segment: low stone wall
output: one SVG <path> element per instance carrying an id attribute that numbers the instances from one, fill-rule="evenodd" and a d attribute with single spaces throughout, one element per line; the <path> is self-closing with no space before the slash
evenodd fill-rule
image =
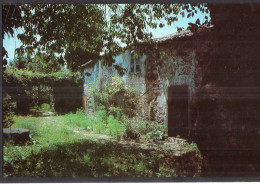
<path id="1" fill-rule="evenodd" d="M 15 144 L 16 145 L 23 145 L 27 142 L 30 141 L 30 131 L 27 129 L 17 129 L 5 128 L 3 129 L 4 143 L 6 143 L 10 142 Z"/>
<path id="2" fill-rule="evenodd" d="M 158 163 L 166 164 L 165 169 L 160 167 L 159 172 L 165 174 L 169 173 L 169 177 L 200 177 L 202 168 L 202 157 L 200 152 L 195 144 L 189 144 L 186 140 L 177 138 L 168 138 L 167 140 L 154 143 L 148 143 L 122 142 L 118 142 L 123 144 L 125 148 L 129 148 L 134 147 L 138 148 L 147 152 L 147 151 L 151 153 L 155 156 L 160 156 L 160 158 L 156 159 Z M 111 142 L 117 142 L 116 140 Z M 171 169 L 171 171 L 168 170 Z"/>

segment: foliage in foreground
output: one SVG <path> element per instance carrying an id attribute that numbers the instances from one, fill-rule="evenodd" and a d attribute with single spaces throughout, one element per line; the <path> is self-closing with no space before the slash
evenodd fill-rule
<path id="1" fill-rule="evenodd" d="M 8 146 L 4 147 L 4 176 L 7 177 L 84 177 L 103 177 L 107 176 L 128 177 L 148 177 L 165 176 L 165 175 L 174 177 L 177 176 L 173 169 L 167 169 L 166 162 L 162 161 L 158 162 L 158 156 L 155 154 L 151 154 L 147 152 L 136 149 L 125 150 L 121 145 L 110 143 L 95 142 L 90 140 L 78 139 L 75 138 L 63 143 L 53 143 L 49 146 L 43 145 L 35 145 L 22 147 L 18 146 Z M 161 172 L 163 168 L 166 172 L 166 174 Z"/>
<path id="2" fill-rule="evenodd" d="M 14 127 L 18 127 L 27 128 L 33 131 L 32 136 L 33 144 L 24 146 L 15 146 L 8 144 L 4 146 L 4 177 L 104 177 L 108 176 L 117 177 L 170 177 L 185 176 L 188 174 L 187 169 L 183 170 L 183 165 L 179 166 L 180 170 L 175 169 L 174 163 L 170 162 L 172 160 L 183 160 L 181 159 L 168 159 L 169 155 L 160 151 L 153 151 L 132 147 L 126 148 L 122 145 L 118 143 L 101 140 L 95 141 L 88 137 L 73 131 L 77 126 L 65 121 L 69 118 L 65 116 L 56 116 L 51 118 L 35 117 L 29 117 L 16 116 Z M 108 120 L 108 124 L 116 125 L 119 124 L 111 115 Z M 83 117 L 82 112 L 78 111 L 76 115 Z M 190 170 L 194 176 L 197 176 L 193 168 Z M 110 131 L 115 129 L 111 126 Z M 105 114 L 101 112 L 104 116 Z"/>
<path id="3" fill-rule="evenodd" d="M 12 101 L 12 99 L 10 95 L 6 93 L 2 96 L 4 96 L 3 101 L 3 127 L 6 128 L 7 128 L 14 124 L 14 120 L 13 119 L 14 115 L 14 111 L 16 107 L 16 105 L 14 101 Z"/>

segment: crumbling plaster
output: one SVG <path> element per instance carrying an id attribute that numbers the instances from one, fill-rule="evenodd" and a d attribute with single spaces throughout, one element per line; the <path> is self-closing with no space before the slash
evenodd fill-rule
<path id="1" fill-rule="evenodd" d="M 152 106 L 154 122 L 155 121 L 162 124 L 168 124 L 168 107 L 167 103 L 168 99 L 168 88 L 172 85 L 187 85 L 189 88 L 189 99 L 191 102 L 196 87 L 195 82 L 200 75 L 198 75 L 199 70 L 198 67 L 198 63 L 196 59 L 196 49 L 193 43 L 188 41 L 184 41 L 180 42 L 172 43 L 165 45 L 159 45 L 158 48 L 160 55 L 156 60 L 148 56 L 140 56 L 140 72 L 136 74 L 131 73 L 131 51 L 127 50 L 123 53 L 112 58 L 116 61 L 109 67 L 102 64 L 102 60 L 96 63 L 93 67 L 85 68 L 84 73 L 89 72 L 91 76 L 85 76 L 84 93 L 86 96 L 89 89 L 87 84 L 93 83 L 95 80 L 99 79 L 99 83 L 108 84 L 113 76 L 120 76 L 125 84 L 138 90 L 142 98 L 142 113 L 145 118 L 149 118 L 149 106 Z M 121 77 L 115 68 L 116 64 L 126 71 Z M 149 72 L 156 78 L 150 78 Z"/>

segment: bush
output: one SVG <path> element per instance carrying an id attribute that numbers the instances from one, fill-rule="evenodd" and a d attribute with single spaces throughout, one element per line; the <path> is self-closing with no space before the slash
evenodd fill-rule
<path id="1" fill-rule="evenodd" d="M 156 126 L 154 123 L 155 129 L 145 135 L 144 134 L 144 139 L 150 141 L 164 140 L 167 136 L 167 127 L 164 125 L 157 124 Z"/>
<path id="2" fill-rule="evenodd" d="M 112 77 L 112 79 L 111 83 L 107 84 L 105 84 L 103 88 L 102 86 L 102 91 L 100 91 L 98 87 L 95 83 L 91 85 L 90 90 L 90 97 L 94 98 L 95 105 L 94 109 L 98 109 L 97 105 L 101 104 L 105 106 L 106 110 L 109 111 L 114 114 L 113 110 L 111 110 L 111 107 L 114 107 L 116 109 L 121 110 L 121 113 L 125 114 L 131 117 L 135 115 L 139 110 L 139 106 L 138 108 L 140 98 L 139 94 L 136 90 L 125 85 L 121 78 L 114 76 L 116 77 Z"/>
<path id="3" fill-rule="evenodd" d="M 107 132 L 107 134 L 112 136 L 116 138 L 118 140 L 122 139 L 125 133 L 125 129 L 126 130 L 123 124 L 119 123 L 120 122 L 116 119 L 115 119 L 113 115 L 110 115 L 108 119 Z"/>
<path id="4" fill-rule="evenodd" d="M 4 94 L 3 103 L 3 127 L 6 128 L 12 127 L 10 126 L 14 124 L 14 112 L 16 107 L 16 103 L 12 101 L 12 99 L 10 95 L 8 94 Z"/>
<path id="5" fill-rule="evenodd" d="M 93 131 L 96 133 L 104 133 L 106 129 L 106 125 L 104 121 L 105 120 L 103 120 L 99 117 L 97 117 L 94 124 L 93 125 Z"/>
<path id="6" fill-rule="evenodd" d="M 107 112 L 105 108 L 105 105 L 104 107 L 101 103 L 98 107 L 98 117 L 104 121 L 104 123 L 107 119 Z"/>
<path id="7" fill-rule="evenodd" d="M 41 106 L 41 110 L 44 111 L 49 111 L 51 107 L 50 106 L 49 104 L 45 103 L 44 102 Z"/>
<path id="8" fill-rule="evenodd" d="M 86 129 L 91 125 L 90 121 L 86 116 L 83 110 L 81 109 L 77 109 L 76 114 L 70 113 L 65 115 L 65 121 L 67 124 L 79 127 L 82 127 Z"/>
<path id="9" fill-rule="evenodd" d="M 122 117 L 123 119 L 123 110 L 121 108 L 117 107 L 110 107 L 109 110 L 109 114 L 114 116 L 114 118 L 115 116 L 118 121 L 123 121 Z"/>
<path id="10" fill-rule="evenodd" d="M 137 116 L 131 119 L 125 119 L 126 134 L 126 138 L 135 139 L 139 139 L 147 141 L 151 141 L 162 140 L 167 136 L 167 126 L 153 122 L 147 121 L 142 118 L 143 117 Z"/>

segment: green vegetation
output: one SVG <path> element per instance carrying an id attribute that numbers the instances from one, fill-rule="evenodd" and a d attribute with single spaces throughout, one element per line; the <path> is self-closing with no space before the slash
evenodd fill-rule
<path id="1" fill-rule="evenodd" d="M 113 115 L 110 115 L 108 118 L 107 133 L 107 134 L 112 136 L 119 140 L 124 136 L 125 132 L 125 126 L 120 123 L 117 119 L 115 119 Z"/>
<path id="2" fill-rule="evenodd" d="M 112 77 L 111 82 L 102 86 L 102 91 L 100 91 L 100 84 L 95 83 L 91 85 L 90 97 L 93 97 L 95 103 L 94 108 L 97 109 L 98 105 L 102 104 L 103 105 L 104 105 L 106 110 L 113 114 L 113 115 L 119 119 L 119 117 L 123 114 L 132 117 L 138 112 L 140 108 L 137 106 L 139 106 L 140 96 L 138 92 L 134 89 L 125 85 L 121 78 L 117 76 L 113 76 L 115 77 Z"/>
<path id="3" fill-rule="evenodd" d="M 27 87 L 34 86 L 44 85 L 47 86 L 58 86 L 73 85 L 80 86 L 82 83 L 82 77 L 80 73 L 73 73 L 68 71 L 56 72 L 48 74 L 46 73 L 34 72 L 27 70 L 20 70 L 16 68 L 8 68 L 4 71 L 3 75 L 4 83 L 5 86 L 29 86 Z"/>
<path id="4" fill-rule="evenodd" d="M 51 107 L 52 111 L 56 110 L 57 112 L 62 113 L 67 113 L 71 111 L 74 111 L 82 105 L 81 95 L 82 91 L 82 77 L 80 73 L 74 73 L 67 71 L 62 71 L 48 74 L 26 70 L 20 70 L 16 68 L 11 67 L 6 69 L 3 74 L 3 80 L 4 92 L 10 94 L 13 101 L 16 102 L 16 108 L 15 112 L 19 114 L 26 114 L 29 110 L 30 107 L 36 106 L 40 107 L 42 103 L 47 102 L 52 105 Z M 71 96 L 72 92 L 75 96 Z M 14 87 L 20 87 L 18 88 L 12 88 Z"/>
<path id="5" fill-rule="evenodd" d="M 41 110 L 44 111 L 48 111 L 52 108 L 51 107 L 49 104 L 45 103 L 44 102 L 41 106 Z"/>
<path id="6" fill-rule="evenodd" d="M 74 177 L 127 176 L 136 177 L 145 176 L 178 176 L 174 167 L 169 168 L 161 155 L 135 149 L 125 150 L 123 146 L 117 144 L 105 142 L 95 142 L 90 139 L 86 139 L 86 134 L 90 133 L 107 134 L 118 140 L 139 140 L 149 142 L 164 140 L 167 135 L 167 127 L 154 122 L 153 105 L 149 105 L 149 121 L 143 119 L 141 115 L 141 98 L 137 91 L 125 85 L 119 77 L 113 77 L 111 83 L 93 85 L 89 96 L 94 99 L 93 111 L 86 115 L 81 109 L 75 110 L 81 106 L 82 83 L 81 66 L 89 60 L 99 60 L 100 53 L 104 52 L 104 65 L 113 64 L 112 56 L 122 50 L 118 43 L 126 44 L 127 48 L 138 50 L 138 43 L 146 43 L 144 47 L 140 47 L 150 56 L 157 56 L 158 52 L 150 42 L 152 35 L 146 28 L 164 27 L 162 21 L 166 21 L 169 25 L 178 20 L 176 15 L 180 13 L 184 16 L 184 11 L 188 11 L 188 16 L 194 16 L 195 7 L 201 10 L 207 9 L 207 5 L 157 4 L 127 4 L 123 5 L 115 4 L 85 5 L 48 4 L 44 5 L 3 5 L 4 26 L 3 35 L 13 36 L 15 28 L 22 27 L 25 32 L 17 35 L 23 44 L 15 53 L 16 57 L 7 68 L 8 53 L 3 47 L 3 62 L 4 72 L 3 76 L 4 96 L 4 127 L 23 128 L 30 130 L 32 141 L 25 146 L 14 146 L 10 143 L 4 146 L 4 165 L 5 177 L 10 176 L 70 176 Z M 48 117 L 44 118 L 28 116 L 23 117 L 13 115 L 28 115 L 31 107 L 36 107 L 37 113 L 52 111 L 59 113 L 67 113 L 71 111 L 77 111 L 63 116 Z M 65 63 L 69 70 L 63 70 Z"/>
<path id="7" fill-rule="evenodd" d="M 173 166 L 169 165 L 169 160 L 163 159 L 168 156 L 164 152 L 144 150 L 139 148 L 131 147 L 127 149 L 121 144 L 101 139 L 97 141 L 90 136 L 86 136 L 86 131 L 79 128 L 83 127 L 91 127 L 93 132 L 99 123 L 92 122 L 93 117 L 89 116 L 86 117 L 82 111 L 78 110 L 76 114 L 70 114 L 63 116 L 55 116 L 51 118 L 24 116 L 15 116 L 15 124 L 11 127 L 16 128 L 26 128 L 31 130 L 32 143 L 24 146 L 14 146 L 11 144 L 4 145 L 4 177 L 94 177 L 104 177 L 108 176 L 121 177 L 175 177 L 181 175 Z M 124 129 L 123 125 L 111 115 L 105 120 L 100 119 L 106 129 L 106 133 L 116 138 L 121 138 Z M 106 113 L 101 109 L 98 114 L 103 115 Z M 85 120 L 79 123 L 81 119 Z M 74 130 L 80 130 L 77 132 Z"/>
<path id="8" fill-rule="evenodd" d="M 13 120 L 15 108 L 16 108 L 16 103 L 14 102 L 9 94 L 5 93 L 3 96 L 3 127 L 6 128 L 10 127 L 13 123 L 14 125 L 14 120 Z"/>
<path id="9" fill-rule="evenodd" d="M 166 125 L 162 125 L 155 122 L 147 121 L 140 116 L 138 114 L 137 116 L 131 119 L 125 119 L 126 133 L 127 137 L 133 139 L 145 141 L 150 141 L 163 140 L 166 138 L 167 134 L 167 129 Z"/>

